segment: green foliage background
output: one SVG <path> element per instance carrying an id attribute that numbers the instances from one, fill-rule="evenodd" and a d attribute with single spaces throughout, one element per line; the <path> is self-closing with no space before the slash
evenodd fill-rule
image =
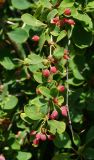
<path id="1" fill-rule="evenodd" d="M 94 0 L 49 0 L 2 0 L 0 3 L 0 152 L 5 156 L 6 160 L 79 160 L 94 160 Z M 44 121 L 45 123 L 44 127 L 47 127 L 49 133 L 55 135 L 55 139 L 52 141 L 41 142 L 38 147 L 34 147 L 32 144 L 33 137 L 29 135 L 31 130 L 39 130 Z M 66 91 L 62 94 L 58 93 L 57 88 L 57 84 L 63 84 L 66 88 L 69 84 L 69 107 L 73 130 L 73 136 L 68 123 L 68 119 L 61 116 L 60 110 L 59 106 L 64 105 L 66 104 Z M 49 60 L 51 37 L 53 37 L 53 45 L 52 54 L 57 63 L 53 64 L 57 67 L 58 71 L 55 75 L 51 75 L 50 79 L 50 83 L 43 77 L 42 72 L 43 69 L 47 69 L 52 65 Z M 75 25 L 73 26 L 67 25 L 59 27 L 50 23 L 52 19 L 58 15 L 62 20 L 64 17 L 74 19 Z M 69 67 L 69 80 L 66 82 L 66 66 L 67 62 L 63 57 L 65 48 L 67 48 L 68 46 L 70 58 L 68 61 Z M 52 112 L 54 108 L 58 111 L 59 115 L 58 120 L 47 120 L 46 118 L 49 108 Z M 66 8 L 71 8 L 71 16 L 65 16 L 63 13 Z M 34 42 L 31 38 L 37 34 L 40 38 L 38 43 Z M 58 97 L 59 105 L 54 104 L 52 101 L 53 97 Z M 36 93 L 36 89 L 41 90 L 41 95 Z M 70 38 L 70 46 L 67 45 Z"/>

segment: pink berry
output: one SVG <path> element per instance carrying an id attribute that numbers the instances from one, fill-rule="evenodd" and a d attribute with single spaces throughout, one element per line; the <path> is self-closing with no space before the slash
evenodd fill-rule
<path id="1" fill-rule="evenodd" d="M 57 87 L 58 91 L 63 92 L 64 92 L 65 88 L 63 85 L 60 85 Z"/>
<path id="2" fill-rule="evenodd" d="M 55 109 L 50 116 L 50 119 L 56 119 L 58 117 L 58 113 Z"/>
<path id="3" fill-rule="evenodd" d="M 41 135 L 40 139 L 43 141 L 47 140 L 46 139 L 46 135 L 41 133 Z"/>
<path id="4" fill-rule="evenodd" d="M 35 34 L 32 38 L 33 41 L 38 42 L 40 38 L 40 37 L 36 35 Z"/>
<path id="5" fill-rule="evenodd" d="M 38 145 L 39 144 L 39 140 L 35 138 L 33 141 L 34 146 L 35 145 Z"/>
<path id="6" fill-rule="evenodd" d="M 69 19 L 67 23 L 71 25 L 75 25 L 75 24 L 74 20 L 70 19 Z"/>
<path id="7" fill-rule="evenodd" d="M 63 116 L 67 117 L 67 107 L 65 106 L 63 106 L 59 109 L 61 109 L 61 112 Z"/>
<path id="8" fill-rule="evenodd" d="M 65 9 L 64 14 L 67 15 L 71 15 L 71 11 L 70 8 L 66 8 L 68 9 Z"/>
<path id="9" fill-rule="evenodd" d="M 5 158 L 2 154 L 0 156 L 0 160 L 5 160 Z"/>
<path id="10" fill-rule="evenodd" d="M 36 137 L 36 138 L 38 141 L 41 137 L 41 133 L 37 133 L 35 137 Z"/>
<path id="11" fill-rule="evenodd" d="M 47 78 L 48 76 L 49 78 L 50 73 L 51 72 L 47 69 L 46 69 L 42 71 L 43 76 Z"/>
<path id="12" fill-rule="evenodd" d="M 48 139 L 50 140 L 54 140 L 55 136 L 53 135 L 47 135 Z"/>
<path id="13" fill-rule="evenodd" d="M 57 70 L 55 66 L 53 66 L 50 68 L 50 72 L 55 73 L 57 72 Z"/>
<path id="14" fill-rule="evenodd" d="M 30 133 L 30 136 L 37 134 L 36 133 L 35 129 L 34 131 L 33 129 Z"/>

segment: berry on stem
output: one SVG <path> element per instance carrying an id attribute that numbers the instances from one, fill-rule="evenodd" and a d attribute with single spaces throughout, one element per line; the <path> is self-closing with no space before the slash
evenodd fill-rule
<path id="1" fill-rule="evenodd" d="M 55 74 L 57 72 L 57 68 L 54 66 L 53 65 L 50 69 L 50 72 Z"/>
<path id="2" fill-rule="evenodd" d="M 37 140 L 40 140 L 41 138 L 41 133 L 37 133 L 35 137 L 36 137 Z"/>
<path id="3" fill-rule="evenodd" d="M 58 91 L 63 92 L 65 91 L 65 87 L 62 85 L 60 85 L 57 87 Z"/>
<path id="4" fill-rule="evenodd" d="M 57 98 L 53 98 L 53 102 L 56 104 L 58 104 L 58 99 Z"/>
<path id="5" fill-rule="evenodd" d="M 50 140 L 54 140 L 55 136 L 53 135 L 47 135 L 49 141 Z"/>
<path id="6" fill-rule="evenodd" d="M 47 78 L 48 76 L 49 78 L 50 73 L 51 72 L 47 69 L 46 69 L 42 71 L 43 76 Z"/>
<path id="7" fill-rule="evenodd" d="M 41 133 L 41 135 L 40 139 L 43 141 L 47 140 L 46 139 L 46 135 Z"/>
<path id="8" fill-rule="evenodd" d="M 39 140 L 35 138 L 33 141 L 34 146 L 35 145 L 38 145 L 39 144 Z"/>
<path id="9" fill-rule="evenodd" d="M 64 14 L 67 15 L 71 15 L 71 10 L 72 9 L 68 8 L 66 10 L 65 8 Z"/>
<path id="10" fill-rule="evenodd" d="M 63 106 L 59 109 L 61 109 L 61 112 L 63 116 L 67 117 L 67 113 L 68 115 L 67 111 L 67 107 L 65 106 Z"/>
<path id="11" fill-rule="evenodd" d="M 40 38 L 40 37 L 36 35 L 35 34 L 32 38 L 33 41 L 38 42 Z"/>
<path id="12" fill-rule="evenodd" d="M 56 119 L 58 117 L 58 113 L 55 109 L 50 116 L 50 119 Z"/>

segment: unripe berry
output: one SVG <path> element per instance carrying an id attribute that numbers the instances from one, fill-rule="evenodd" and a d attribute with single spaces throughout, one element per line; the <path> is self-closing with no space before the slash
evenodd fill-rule
<path id="1" fill-rule="evenodd" d="M 33 129 L 30 133 L 30 136 L 37 134 L 36 133 L 35 129 L 34 131 Z"/>
<path id="2" fill-rule="evenodd" d="M 37 133 L 35 137 L 36 137 L 36 138 L 38 141 L 41 137 L 41 133 Z"/>
<path id="3" fill-rule="evenodd" d="M 38 145 L 39 144 L 39 140 L 35 138 L 33 141 L 34 146 L 35 145 Z"/>
<path id="4" fill-rule="evenodd" d="M 63 57 L 65 60 L 69 60 L 71 58 L 66 54 L 65 53 Z"/>
<path id="5" fill-rule="evenodd" d="M 40 139 L 43 141 L 47 140 L 46 139 L 46 135 L 41 133 L 41 135 Z"/>
<path id="6" fill-rule="evenodd" d="M 0 160 L 5 160 L 5 158 L 2 154 L 0 156 Z"/>
<path id="7" fill-rule="evenodd" d="M 40 37 L 36 35 L 35 34 L 32 38 L 33 41 L 38 42 L 40 38 Z"/>
<path id="8" fill-rule="evenodd" d="M 63 92 L 64 92 L 65 88 L 63 85 L 60 85 L 57 87 L 58 91 Z"/>
<path id="9" fill-rule="evenodd" d="M 57 72 L 57 68 L 54 66 L 53 65 L 50 69 L 50 72 L 55 74 Z"/>
<path id="10" fill-rule="evenodd" d="M 50 116 L 50 119 L 56 119 L 58 117 L 58 113 L 55 109 Z"/>
<path id="11" fill-rule="evenodd" d="M 65 9 L 64 14 L 67 15 L 71 15 L 71 11 L 70 8 L 66 8 L 68 9 Z"/>
<path id="12" fill-rule="evenodd" d="M 42 71 L 43 76 L 47 78 L 48 76 L 49 78 L 50 73 L 51 72 L 47 69 L 46 69 Z"/>
<path id="13" fill-rule="evenodd" d="M 65 106 L 63 106 L 59 109 L 61 109 L 61 112 L 63 116 L 67 117 L 67 107 Z"/>
<path id="14" fill-rule="evenodd" d="M 53 102 L 56 104 L 58 104 L 58 99 L 57 98 L 53 98 Z"/>

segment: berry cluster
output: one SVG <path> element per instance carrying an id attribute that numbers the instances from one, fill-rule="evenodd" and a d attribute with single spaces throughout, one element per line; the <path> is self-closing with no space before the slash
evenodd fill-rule
<path id="1" fill-rule="evenodd" d="M 50 67 L 50 71 L 49 69 L 44 69 L 42 72 L 43 76 L 47 78 L 51 75 L 49 74 L 53 74 L 57 73 L 57 68 L 55 66 L 51 66 L 53 67 Z"/>
<path id="2" fill-rule="evenodd" d="M 55 136 L 50 134 L 34 131 L 36 130 L 32 130 L 30 133 L 30 136 L 34 136 L 33 143 L 34 146 L 38 146 L 39 142 L 42 141 L 46 141 L 48 138 L 48 140 L 52 140 L 56 137 Z"/>

